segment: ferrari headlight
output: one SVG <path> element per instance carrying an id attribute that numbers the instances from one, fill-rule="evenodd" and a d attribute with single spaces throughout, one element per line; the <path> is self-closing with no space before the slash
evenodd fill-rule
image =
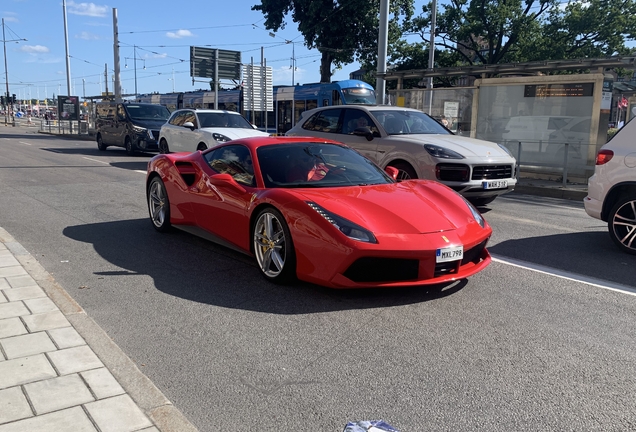
<path id="1" fill-rule="evenodd" d="M 464 156 L 454 151 L 438 146 L 430 144 L 425 144 L 424 147 L 429 154 L 434 157 L 444 159 L 463 159 Z"/>
<path id="2" fill-rule="evenodd" d="M 510 157 L 514 157 L 509 149 L 502 144 L 498 143 L 498 146 L 507 153 Z"/>
<path id="3" fill-rule="evenodd" d="M 476 222 L 478 222 L 483 229 L 485 225 L 485 221 L 483 217 L 479 211 L 474 207 L 474 205 L 464 198 L 464 200 L 466 204 L 471 212 Z"/>
<path id="4" fill-rule="evenodd" d="M 377 240 L 372 232 L 350 221 L 324 209 L 320 206 L 312 202 L 306 202 L 310 207 L 332 224 L 348 237 L 354 240 L 371 243 L 377 243 Z"/>
<path id="5" fill-rule="evenodd" d="M 226 142 L 231 141 L 231 138 L 219 133 L 213 133 L 212 135 L 214 139 L 218 142 Z"/>

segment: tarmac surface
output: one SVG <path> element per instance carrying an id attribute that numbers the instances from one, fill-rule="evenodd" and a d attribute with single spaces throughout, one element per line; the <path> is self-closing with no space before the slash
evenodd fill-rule
<path id="1" fill-rule="evenodd" d="M 197 430 L 171 403 L 53 278 L 10 234 L 0 227 L 0 432 L 66 432 L 99 431 L 189 432 Z M 577 200 L 582 200 L 587 194 L 587 184 L 564 184 L 556 181 L 521 178 L 513 193 Z M 15 126 L 33 134 L 37 126 Z M 95 140 L 87 135 L 73 135 L 68 138 Z"/>

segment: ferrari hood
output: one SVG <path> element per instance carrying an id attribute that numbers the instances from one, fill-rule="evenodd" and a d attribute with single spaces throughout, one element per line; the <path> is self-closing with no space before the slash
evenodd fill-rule
<path id="1" fill-rule="evenodd" d="M 361 186 L 331 189 L 327 192 L 313 189 L 294 190 L 296 194 L 301 195 L 303 200 L 313 202 L 330 211 L 378 234 L 411 234 L 439 232 L 453 230 L 475 220 L 461 197 L 453 191 L 437 182 L 421 180 L 415 180 L 392 184 L 372 186 Z"/>
<path id="2" fill-rule="evenodd" d="M 502 149 L 497 143 L 466 137 L 456 135 L 428 134 L 414 134 L 412 135 L 393 135 L 388 138 L 394 140 L 408 141 L 421 144 L 431 144 L 445 148 L 456 152 L 466 157 L 477 157 L 489 159 L 498 158 L 502 158 L 511 159 L 511 156 Z"/>
<path id="3" fill-rule="evenodd" d="M 209 134 L 217 133 L 226 136 L 232 140 L 242 138 L 260 136 L 269 136 L 269 134 L 265 132 L 254 129 L 240 128 L 214 127 L 210 128 L 201 128 L 200 130 L 205 132 Z"/>

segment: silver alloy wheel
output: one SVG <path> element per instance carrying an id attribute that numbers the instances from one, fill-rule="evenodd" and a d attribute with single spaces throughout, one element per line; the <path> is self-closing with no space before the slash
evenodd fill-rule
<path id="1" fill-rule="evenodd" d="M 612 215 L 612 228 L 615 239 L 627 249 L 636 252 L 636 199 L 632 199 L 624 202 Z"/>
<path id="2" fill-rule="evenodd" d="M 155 179 L 151 184 L 148 197 L 151 219 L 154 225 L 158 228 L 162 228 L 165 226 L 168 204 L 165 189 L 161 181 Z"/>
<path id="3" fill-rule="evenodd" d="M 254 230 L 253 239 L 254 251 L 258 265 L 264 274 L 270 278 L 275 278 L 280 275 L 284 268 L 287 254 L 287 243 L 285 233 L 281 222 L 273 213 L 266 211 L 257 220 Z"/>

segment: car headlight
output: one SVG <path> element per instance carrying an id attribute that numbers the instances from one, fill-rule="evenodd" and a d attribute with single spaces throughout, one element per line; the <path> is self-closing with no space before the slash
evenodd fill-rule
<path id="1" fill-rule="evenodd" d="M 498 146 L 508 154 L 509 156 L 514 158 L 514 157 L 509 149 L 502 144 L 498 143 Z"/>
<path id="2" fill-rule="evenodd" d="M 140 135 L 145 135 L 146 138 L 152 140 L 154 139 L 153 135 L 151 130 L 143 127 L 133 125 L 132 128 L 134 132 Z"/>
<path id="3" fill-rule="evenodd" d="M 478 222 L 481 227 L 484 228 L 485 226 L 485 221 L 483 217 L 479 211 L 474 207 L 474 205 L 469 202 L 466 198 L 462 197 L 472 214 L 476 222 Z"/>
<path id="4" fill-rule="evenodd" d="M 424 147 L 428 153 L 432 156 L 437 158 L 450 159 L 463 159 L 464 156 L 454 151 L 438 146 L 430 144 L 425 144 Z"/>
<path id="5" fill-rule="evenodd" d="M 219 133 L 213 133 L 212 135 L 214 139 L 218 142 L 226 142 L 231 141 L 231 138 Z"/>
<path id="6" fill-rule="evenodd" d="M 350 221 L 324 209 L 315 203 L 307 201 L 307 204 L 314 210 L 337 228 L 348 237 L 354 240 L 364 242 L 373 243 L 377 243 L 377 240 L 372 232 Z"/>

